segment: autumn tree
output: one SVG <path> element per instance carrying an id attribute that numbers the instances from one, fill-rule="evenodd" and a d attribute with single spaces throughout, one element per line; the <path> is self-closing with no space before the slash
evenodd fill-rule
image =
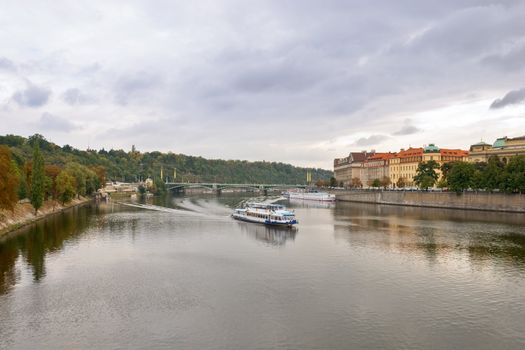
<path id="1" fill-rule="evenodd" d="M 35 142 L 34 145 L 32 174 L 31 179 L 31 194 L 30 199 L 31 203 L 35 210 L 35 215 L 43 204 L 45 188 L 45 182 L 44 161 L 43 157 L 40 151 L 39 142 Z"/>
<path id="2" fill-rule="evenodd" d="M 56 184 L 57 198 L 64 204 L 65 204 L 71 201 L 75 195 L 75 189 L 76 187 L 75 178 L 69 171 L 65 170 L 59 173 L 56 179 Z"/>
<path id="3" fill-rule="evenodd" d="M 351 187 L 354 188 L 360 188 L 362 187 L 362 183 L 360 179 L 361 178 L 355 177 L 351 179 Z"/>
<path id="4" fill-rule="evenodd" d="M 396 187 L 399 188 L 404 188 L 406 185 L 406 181 L 404 177 L 400 177 L 400 179 L 399 177 L 396 183 Z"/>
<path id="5" fill-rule="evenodd" d="M 391 179 L 387 176 L 383 176 L 381 180 L 381 186 L 385 189 L 389 186 L 391 185 Z"/>
<path id="6" fill-rule="evenodd" d="M 15 163 L 12 161 L 10 149 L 6 146 L 0 146 L 0 209 L 13 210 L 18 198 L 17 193 L 19 182 L 19 177 L 18 170 Z"/>

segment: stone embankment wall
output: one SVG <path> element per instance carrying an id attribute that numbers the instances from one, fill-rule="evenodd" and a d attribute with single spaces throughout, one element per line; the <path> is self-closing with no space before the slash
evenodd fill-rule
<path id="1" fill-rule="evenodd" d="M 512 212 L 525 212 L 525 195 L 517 194 L 488 193 L 482 192 L 466 192 L 461 194 L 457 194 L 452 192 L 431 192 L 389 191 L 343 191 L 335 193 L 337 200 L 342 201 L 395 205 L 425 207 L 475 210 L 499 211 Z"/>
<path id="2" fill-rule="evenodd" d="M 63 205 L 55 201 L 45 201 L 41 209 L 39 210 L 37 215 L 35 215 L 34 210 L 28 200 L 22 201 L 15 205 L 14 211 L 0 210 L 0 237 L 16 229 L 46 217 L 62 211 L 66 209 L 86 203 L 93 199 L 81 197 L 80 198 L 76 198 L 66 205 Z"/>

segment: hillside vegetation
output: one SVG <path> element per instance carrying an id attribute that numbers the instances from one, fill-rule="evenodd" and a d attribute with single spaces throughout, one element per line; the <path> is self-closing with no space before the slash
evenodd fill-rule
<path id="1" fill-rule="evenodd" d="M 311 171 L 312 181 L 323 180 L 329 180 L 333 173 L 323 169 L 309 169 L 276 162 L 229 160 L 207 159 L 199 157 L 173 153 L 149 152 L 143 152 L 133 149 L 129 151 L 119 150 L 79 150 L 67 145 L 61 147 L 47 140 L 42 135 L 34 135 L 28 138 L 14 135 L 0 136 L 0 145 L 5 145 L 10 148 L 12 157 L 21 170 L 32 158 L 34 145 L 38 140 L 46 165 L 56 165 L 62 168 L 67 164 L 73 162 L 78 163 L 91 169 L 95 167 L 104 167 L 107 180 L 114 180 L 132 182 L 149 177 L 153 178 L 160 177 L 161 169 L 163 170 L 163 177 L 173 181 L 174 171 L 176 171 L 175 181 L 194 182 L 252 183 L 305 184 L 307 171 Z"/>

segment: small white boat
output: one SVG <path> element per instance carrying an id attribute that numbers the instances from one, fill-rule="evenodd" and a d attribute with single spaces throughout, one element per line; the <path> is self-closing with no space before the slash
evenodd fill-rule
<path id="1" fill-rule="evenodd" d="M 277 226 L 286 226 L 290 227 L 298 223 L 295 217 L 295 212 L 286 209 L 283 205 L 275 204 L 253 203 L 249 203 L 243 208 L 235 209 L 234 213 L 231 215 L 234 219 L 242 221 Z"/>
<path id="2" fill-rule="evenodd" d="M 284 196 L 290 199 L 305 200 L 315 201 L 328 202 L 336 202 L 335 194 L 330 194 L 326 192 L 320 192 L 316 190 L 291 190 L 283 193 Z"/>

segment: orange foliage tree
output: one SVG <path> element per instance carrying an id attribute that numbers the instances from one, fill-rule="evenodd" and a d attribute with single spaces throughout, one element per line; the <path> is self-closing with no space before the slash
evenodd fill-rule
<path id="1" fill-rule="evenodd" d="M 15 163 L 12 161 L 10 149 L 6 146 L 0 146 L 0 209 L 4 209 L 13 210 L 18 198 L 17 193 L 19 182 L 18 170 Z"/>

